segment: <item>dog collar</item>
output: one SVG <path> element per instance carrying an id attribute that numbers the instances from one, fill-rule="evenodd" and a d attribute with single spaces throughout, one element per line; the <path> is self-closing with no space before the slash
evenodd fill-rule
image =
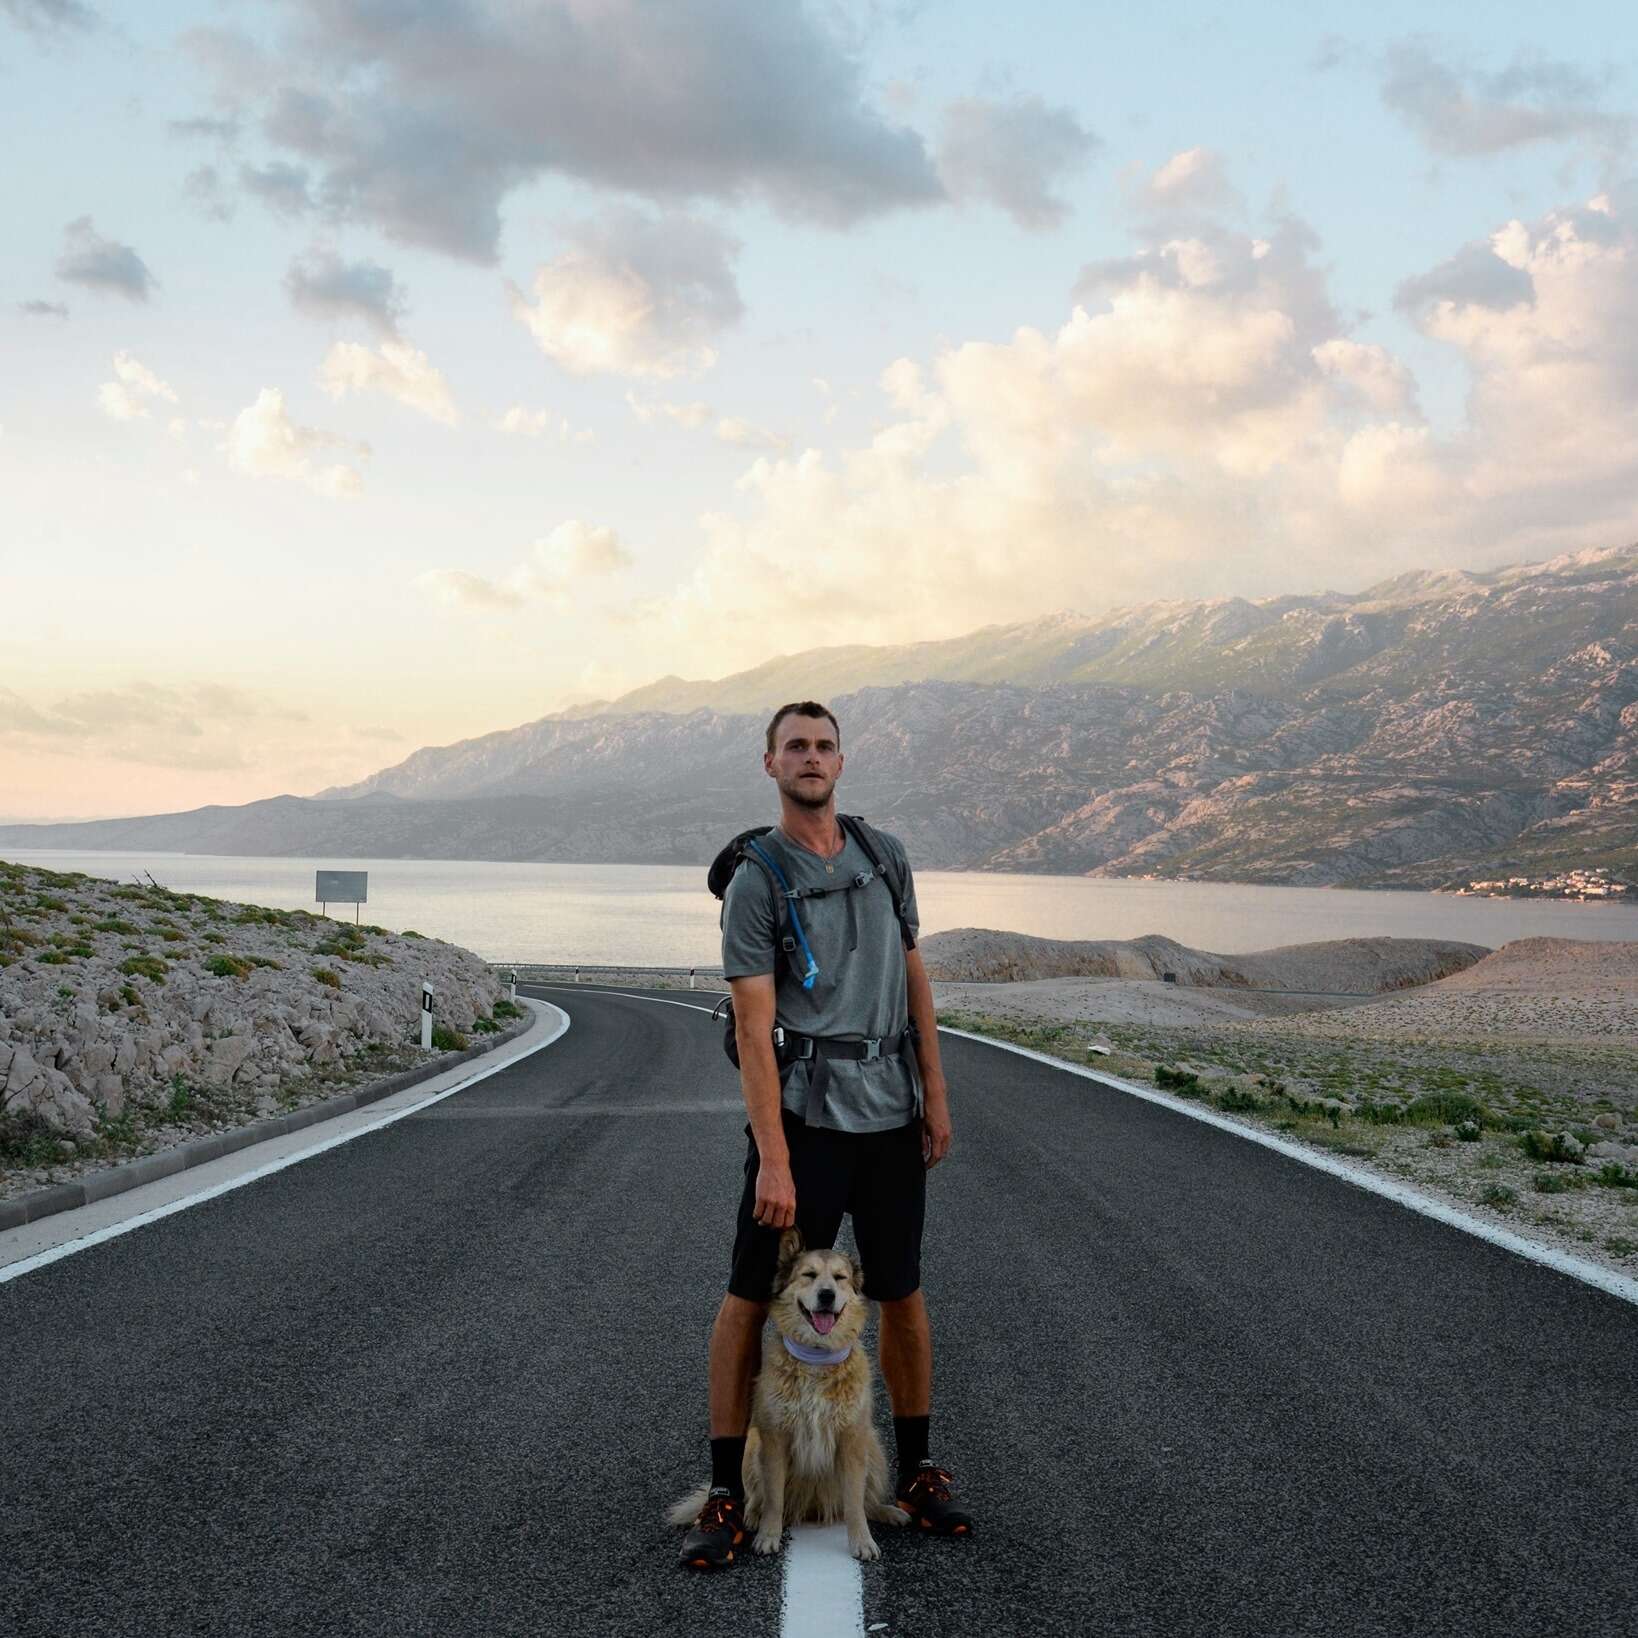
<path id="1" fill-rule="evenodd" d="M 787 1352 L 794 1358 L 804 1363 L 822 1366 L 836 1365 L 847 1359 L 852 1350 L 852 1343 L 839 1350 L 829 1350 L 810 1346 L 795 1342 L 781 1332 L 781 1339 Z"/>

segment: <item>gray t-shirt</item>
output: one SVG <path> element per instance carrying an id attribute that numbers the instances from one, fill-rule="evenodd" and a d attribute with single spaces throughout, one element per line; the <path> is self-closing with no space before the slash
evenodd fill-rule
<path id="1" fill-rule="evenodd" d="M 795 951 L 794 968 L 781 962 L 775 1016 L 779 1025 L 813 1036 L 871 1039 L 899 1034 L 908 1023 L 907 985 L 903 942 L 887 882 L 874 878 L 865 887 L 798 900 L 796 912 L 820 971 L 811 989 L 801 988 L 802 951 Z M 920 1085 L 912 1049 L 873 1061 L 831 1059 L 819 1125 L 843 1131 L 866 1132 L 903 1127 L 920 1113 Z M 741 863 L 725 892 L 722 943 L 724 976 L 734 978 L 774 973 L 778 923 L 774 892 L 765 868 L 749 858 Z M 841 854 L 827 861 L 779 834 L 776 857 L 792 888 L 835 886 L 872 869 L 869 858 L 850 835 Z M 919 925 L 913 879 L 899 839 L 880 832 L 885 862 L 896 870 L 911 931 Z M 785 1108 L 804 1116 L 813 1067 L 801 1061 L 790 1068 L 782 1099 Z"/>

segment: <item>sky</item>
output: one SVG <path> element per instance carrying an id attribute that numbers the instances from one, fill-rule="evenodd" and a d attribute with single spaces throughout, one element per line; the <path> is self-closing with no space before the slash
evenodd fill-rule
<path id="1" fill-rule="evenodd" d="M 8 156 L 0 253 L 0 818 L 100 817 L 314 792 L 439 745 L 675 674 L 714 677 L 808 646 L 948 637 L 988 624 L 1162 600 L 1359 589 L 1409 569 L 1487 568 L 1638 539 L 1638 26 L 1629 7 L 1603 3 L 1217 7 L 741 0 L 0 0 L 0 146 Z"/>

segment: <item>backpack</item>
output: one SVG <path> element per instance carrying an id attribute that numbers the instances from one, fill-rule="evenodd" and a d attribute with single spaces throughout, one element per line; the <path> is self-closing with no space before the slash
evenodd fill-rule
<path id="1" fill-rule="evenodd" d="M 802 928 L 797 907 L 803 899 L 862 889 L 878 877 L 889 890 L 905 950 L 915 948 L 915 938 L 904 907 L 903 883 L 880 836 L 861 816 L 838 814 L 844 836 L 853 838 L 870 862 L 873 870 L 831 885 L 792 890 L 787 871 L 789 856 L 771 826 L 759 826 L 738 834 L 720 850 L 708 870 L 707 885 L 714 898 L 723 901 L 728 886 L 741 863 L 749 858 L 767 875 L 776 905 L 775 976 L 776 986 L 786 971 L 800 971 L 802 987 L 809 989 L 819 973 Z M 712 1013 L 725 1020 L 724 1051 L 737 1068 L 739 1060 L 732 999 L 728 997 Z"/>

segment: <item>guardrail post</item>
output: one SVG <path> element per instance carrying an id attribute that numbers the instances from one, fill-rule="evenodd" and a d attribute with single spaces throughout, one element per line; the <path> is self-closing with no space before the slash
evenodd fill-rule
<path id="1" fill-rule="evenodd" d="M 424 980 L 422 985 L 421 1006 L 421 1045 L 424 1050 L 430 1050 L 432 1046 L 433 1008 L 433 993 L 429 982 Z"/>

